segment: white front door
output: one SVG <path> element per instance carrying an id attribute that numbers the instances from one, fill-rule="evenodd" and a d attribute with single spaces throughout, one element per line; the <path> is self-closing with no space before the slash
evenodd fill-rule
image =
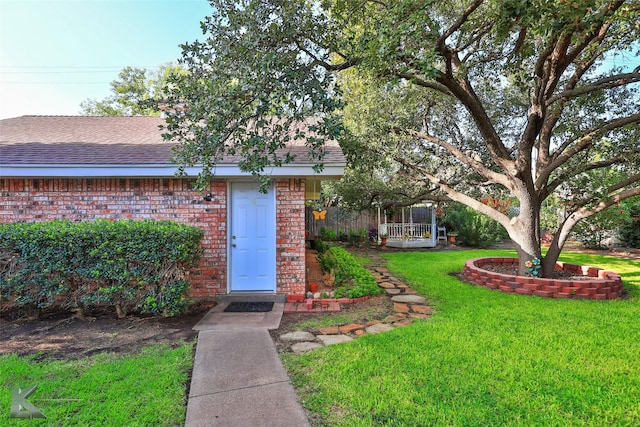
<path id="1" fill-rule="evenodd" d="M 259 193 L 259 184 L 251 182 L 232 182 L 231 187 L 231 209 L 230 240 L 230 284 L 229 288 L 231 292 L 276 291 L 276 263 L 275 250 L 276 246 L 275 225 L 275 199 L 273 189 L 266 194 Z"/>

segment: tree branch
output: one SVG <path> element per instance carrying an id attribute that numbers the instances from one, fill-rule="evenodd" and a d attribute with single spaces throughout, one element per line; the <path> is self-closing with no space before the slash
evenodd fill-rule
<path id="1" fill-rule="evenodd" d="M 454 24 L 447 29 L 436 41 L 436 45 L 438 46 L 438 50 L 445 49 L 446 39 L 458 30 L 467 20 L 472 13 L 481 6 L 484 0 L 475 0 L 463 13 Z"/>
<path id="2" fill-rule="evenodd" d="M 613 120 L 602 125 L 592 128 L 582 135 L 569 139 L 559 147 L 548 166 L 538 171 L 538 175 L 536 179 L 536 188 L 540 188 L 548 179 L 552 172 L 566 162 L 573 156 L 589 147 L 597 136 L 604 131 L 608 131 L 631 124 L 640 122 L 640 112 L 633 115 Z M 569 149 L 570 146 L 575 143 L 575 145 Z"/>
<path id="3" fill-rule="evenodd" d="M 640 195 L 640 185 L 623 191 L 612 196 L 610 200 L 604 200 L 599 203 L 595 206 L 590 208 L 582 207 L 573 212 L 569 217 L 574 220 L 574 224 L 583 219 L 593 215 L 613 205 L 617 202 L 625 200 L 631 197 Z"/>
<path id="4" fill-rule="evenodd" d="M 446 141 L 428 134 L 408 129 L 396 128 L 390 129 L 397 134 L 404 134 L 417 139 L 422 139 L 441 147 L 448 151 L 454 157 L 461 162 L 470 166 L 478 173 L 487 179 L 495 183 L 500 184 L 508 188 L 510 188 L 508 179 L 503 175 L 489 169 L 481 162 L 471 157 L 466 154 L 456 146 Z"/>
<path id="5" fill-rule="evenodd" d="M 508 229 L 509 227 L 510 218 L 506 215 L 463 193 L 459 192 L 445 182 L 433 175 L 427 170 L 416 165 L 408 162 L 401 156 L 395 156 L 394 160 L 410 169 L 411 169 L 421 174 L 429 180 L 433 184 L 439 187 L 451 200 L 459 202 L 495 220 Z"/>
<path id="6" fill-rule="evenodd" d="M 545 98 L 551 97 L 557 86 L 563 73 L 566 69 L 594 40 L 599 44 L 604 38 L 611 24 L 612 23 L 604 21 L 622 6 L 625 0 L 618 0 L 603 6 L 599 12 L 599 18 L 598 22 L 593 24 L 591 29 L 581 27 L 581 23 L 577 23 L 575 28 L 564 34 L 556 45 L 550 59 L 549 68 L 549 75 L 544 92 Z M 580 31 L 585 31 L 582 41 L 571 47 L 571 41 L 576 33 Z"/>
<path id="7" fill-rule="evenodd" d="M 579 174 L 593 170 L 605 168 L 618 164 L 624 164 L 628 162 L 629 155 L 640 154 L 640 148 L 636 148 L 619 156 L 605 160 L 585 164 L 581 167 L 571 169 L 569 173 L 562 174 L 558 176 L 546 186 L 547 191 L 542 195 L 545 197 L 559 187 L 562 183 Z M 621 188 L 629 184 L 627 183 L 619 187 Z M 628 179 L 634 179 L 634 176 Z M 622 182 L 628 182 L 626 180 Z"/>
<path id="8" fill-rule="evenodd" d="M 560 100 L 565 100 L 597 91 L 609 89 L 635 83 L 640 82 L 640 71 L 635 71 L 630 73 L 619 74 L 607 77 L 586 85 L 574 89 L 566 90 L 551 97 L 547 101 L 548 106 Z"/>
<path id="9" fill-rule="evenodd" d="M 560 119 L 565 106 L 570 98 L 559 98 L 560 101 L 550 111 L 548 107 L 552 105 L 553 101 L 547 100 L 547 115 L 544 120 L 541 128 L 538 142 L 539 156 L 539 165 L 546 167 L 551 160 L 550 156 L 551 138 L 553 134 L 553 130 Z M 577 62 L 575 71 L 565 86 L 565 92 L 574 89 L 577 84 L 589 68 L 593 66 L 598 56 L 597 53 L 587 60 Z"/>
<path id="10" fill-rule="evenodd" d="M 415 74 L 408 72 L 402 72 L 398 71 L 391 73 L 394 75 L 412 82 L 417 85 L 426 88 L 435 90 L 445 95 L 453 97 L 454 95 L 446 86 L 441 84 L 434 81 L 424 79 L 420 77 Z"/>

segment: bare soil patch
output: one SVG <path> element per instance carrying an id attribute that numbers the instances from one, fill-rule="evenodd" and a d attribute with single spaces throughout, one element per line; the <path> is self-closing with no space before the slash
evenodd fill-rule
<path id="1" fill-rule="evenodd" d="M 509 265 L 488 264 L 484 264 L 479 268 L 492 272 L 499 273 L 507 275 L 518 275 L 518 267 Z M 574 280 L 598 280 L 598 277 L 593 277 L 582 275 L 575 274 L 561 270 L 554 270 L 550 277 L 544 277 L 551 279 Z"/>
<path id="2" fill-rule="evenodd" d="M 173 346 L 194 340 L 197 334 L 192 328 L 206 312 L 206 307 L 194 306 L 186 315 L 166 318 L 158 317 L 129 316 L 119 320 L 113 312 L 103 312 L 93 313 L 93 317 L 79 319 L 70 312 L 45 314 L 38 320 L 0 318 L 0 354 L 14 353 L 22 356 L 35 355 L 37 359 L 51 359 L 74 360 L 101 352 L 124 353 L 137 353 L 141 347 L 156 344 L 166 344 Z"/>

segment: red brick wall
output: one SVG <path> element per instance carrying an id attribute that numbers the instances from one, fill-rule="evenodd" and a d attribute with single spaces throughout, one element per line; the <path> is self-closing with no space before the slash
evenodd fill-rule
<path id="1" fill-rule="evenodd" d="M 95 179 L 71 179 L 63 178 L 41 179 L 0 179 L 0 223 L 44 221 L 64 218 L 76 221 L 100 218 L 163 219 L 198 226 L 204 230 L 203 253 L 199 267 L 190 280 L 192 284 L 191 294 L 193 298 L 209 298 L 226 291 L 227 275 L 227 210 L 226 201 L 227 183 L 223 181 L 214 181 L 209 191 L 213 197 L 212 201 L 204 201 L 200 193 L 193 190 L 193 180 L 176 178 L 156 179 L 103 178 Z M 305 281 L 304 236 L 304 180 L 297 179 L 276 181 L 276 224 L 277 246 L 276 246 L 277 293 L 304 293 Z"/>
<path id="2" fill-rule="evenodd" d="M 305 276 L 306 272 L 305 265 L 305 182 L 302 178 L 276 181 L 276 260 L 277 282 L 277 293 L 294 294 L 305 294 Z"/>
<path id="3" fill-rule="evenodd" d="M 226 181 L 213 182 L 210 191 L 214 197 L 212 202 L 204 201 L 200 193 L 193 190 L 193 181 L 189 179 L 121 179 L 117 178 L 83 179 L 6 179 L 0 179 L 0 223 L 46 221 L 66 218 L 74 221 L 89 220 L 100 218 L 125 218 L 167 220 L 198 226 L 204 230 L 203 253 L 199 267 L 190 279 L 192 286 L 191 295 L 195 298 L 209 297 L 226 290 L 226 228 L 227 224 L 226 209 Z"/>

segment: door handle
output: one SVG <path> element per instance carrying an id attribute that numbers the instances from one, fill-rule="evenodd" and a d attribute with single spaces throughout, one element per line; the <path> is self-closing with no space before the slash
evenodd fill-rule
<path id="1" fill-rule="evenodd" d="M 235 249 L 236 245 L 235 242 L 234 244 L 233 242 L 232 247 L 234 247 Z"/>

